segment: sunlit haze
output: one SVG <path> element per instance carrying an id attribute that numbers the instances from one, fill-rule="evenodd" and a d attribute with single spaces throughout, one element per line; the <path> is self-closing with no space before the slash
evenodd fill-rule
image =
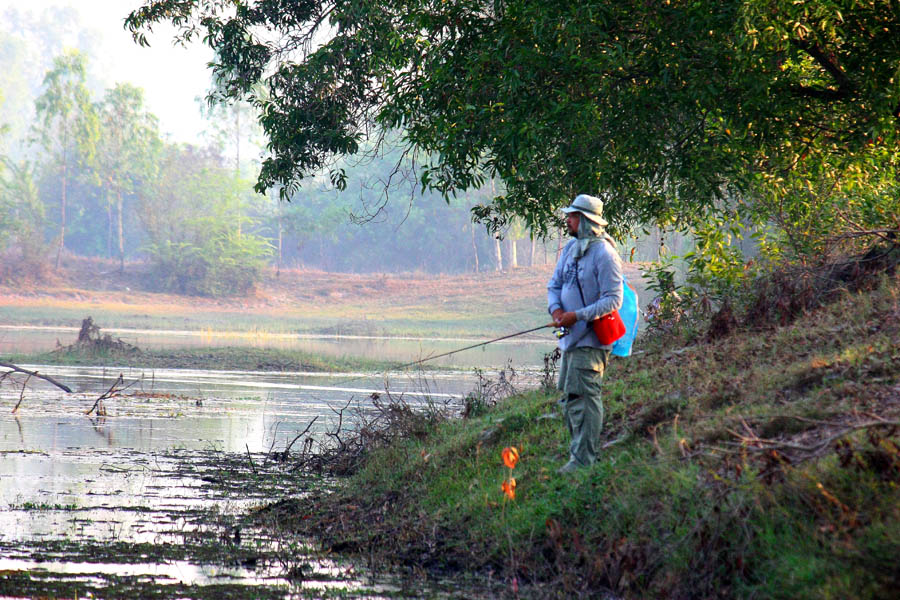
<path id="1" fill-rule="evenodd" d="M 31 0 L 25 3 L 14 0 L 0 0 L 0 31 L 16 34 L 5 14 L 11 9 L 39 18 L 46 10 L 71 8 L 79 13 L 80 31 L 59 32 L 63 46 L 89 46 L 89 77 L 107 88 L 119 82 L 129 82 L 144 89 L 148 109 L 159 117 L 161 130 L 171 141 L 186 142 L 197 142 L 203 127 L 196 98 L 204 96 L 209 84 L 209 76 L 205 67 L 211 56 L 211 51 L 198 43 L 188 48 L 172 45 L 172 27 L 157 26 L 149 39 L 151 47 L 143 48 L 134 43 L 128 31 L 123 28 L 123 21 L 129 11 L 142 5 L 142 0 Z"/>

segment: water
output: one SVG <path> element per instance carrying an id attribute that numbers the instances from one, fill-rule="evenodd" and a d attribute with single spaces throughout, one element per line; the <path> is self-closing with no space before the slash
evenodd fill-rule
<path id="1" fill-rule="evenodd" d="M 405 363 L 479 343 L 488 340 L 476 338 L 447 338 L 325 335 L 315 334 L 278 334 L 258 332 L 169 331 L 104 328 L 102 332 L 141 348 L 150 350 L 207 347 L 262 347 L 304 351 L 327 357 L 349 356 Z M 505 364 L 510 360 L 518 367 L 536 367 L 542 363 L 543 355 L 552 350 L 556 343 L 549 328 L 535 333 L 520 336 L 442 358 L 430 363 L 436 366 L 466 368 L 476 367 L 487 368 Z M 30 354 L 52 350 L 59 344 L 68 345 L 77 338 L 78 327 L 13 326 L 0 325 L 0 356 L 12 354 Z"/>
<path id="2" fill-rule="evenodd" d="M 389 394 L 415 405 L 431 402 L 452 409 L 475 384 L 469 372 L 439 373 L 423 378 L 400 373 L 387 375 L 180 370 L 123 370 L 106 368 L 20 365 L 54 378 L 75 390 L 69 395 L 47 383 L 32 379 L 23 393 L 7 379 L 0 389 L 0 523 L 0 595 L 98 595 L 136 598 L 151 593 L 181 597 L 214 597 L 226 588 L 239 595 L 242 588 L 253 585 L 253 597 L 315 597 L 337 587 L 361 598 L 407 595 L 396 581 L 367 579 L 341 563 L 322 560 L 242 520 L 248 511 L 281 498 L 297 497 L 311 482 L 274 463 L 271 452 L 283 450 L 303 430 L 317 440 L 349 423 L 350 412 L 364 415 L 372 409 L 371 394 Z M 86 415 L 98 396 L 110 388 L 121 372 L 125 382 L 121 394 L 103 401 L 105 416 Z M 291 569 L 302 567 L 303 580 L 290 577 Z M 428 592 L 453 596 L 444 589 Z"/>

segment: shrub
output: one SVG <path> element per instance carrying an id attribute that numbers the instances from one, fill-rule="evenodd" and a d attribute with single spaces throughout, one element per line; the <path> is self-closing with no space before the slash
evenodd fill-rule
<path id="1" fill-rule="evenodd" d="M 152 265 L 152 274 L 157 286 L 164 291 L 188 295 L 211 296 L 243 295 L 251 292 L 262 278 L 262 271 L 272 250 L 269 244 L 261 237 L 246 234 L 240 235 L 234 232 L 221 232 L 198 243 L 165 241 L 159 244 L 151 244 L 147 249 Z"/>

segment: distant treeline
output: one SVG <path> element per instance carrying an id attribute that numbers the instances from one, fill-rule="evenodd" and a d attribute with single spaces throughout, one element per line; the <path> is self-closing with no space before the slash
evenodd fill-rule
<path id="1" fill-rule="evenodd" d="M 265 266 L 308 267 L 344 271 L 399 271 L 452 272 L 497 270 L 555 261 L 559 238 L 535 239 L 522 224 L 514 221 L 501 232 L 502 240 L 471 220 L 471 207 L 495 196 L 499 185 L 489 181 L 482 190 L 445 202 L 438 194 L 422 194 L 411 174 L 416 167 L 410 157 L 381 149 L 342 165 L 349 185 L 339 193 L 325 176 L 311 179 L 286 202 L 278 200 L 277 189 L 264 196 L 252 191 L 259 166 L 246 156 L 259 153 L 260 137 L 255 115 L 248 105 L 206 107 L 201 113 L 210 133 L 206 146 L 171 143 L 161 134 L 158 119 L 146 109 L 143 90 L 126 82 L 98 90 L 91 76 L 88 52 L 65 48 L 51 58 L 34 55 L 32 45 L 53 35 L 54 23 L 21 20 L 22 36 L 0 33 L 0 57 L 8 68 L 0 81 L 0 98 L 12 99 L 0 111 L 0 118 L 10 124 L 3 132 L 0 159 L 0 255 L 0 280 L 9 283 L 37 278 L 58 267 L 65 254 L 118 259 L 121 270 L 132 260 L 148 261 L 152 268 L 151 288 L 182 293 L 212 295 L 242 293 L 253 287 Z M 630 257 L 639 260 L 656 259 L 659 240 L 650 235 Z M 622 253 L 629 253 L 637 241 L 629 240 Z"/>

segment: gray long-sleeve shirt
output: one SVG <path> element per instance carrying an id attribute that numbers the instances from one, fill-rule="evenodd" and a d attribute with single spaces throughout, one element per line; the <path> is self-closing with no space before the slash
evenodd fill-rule
<path id="1" fill-rule="evenodd" d="M 559 339 L 559 346 L 562 351 L 584 346 L 609 349 L 612 345 L 601 345 L 588 322 L 620 308 L 623 300 L 623 275 L 621 258 L 611 244 L 604 240 L 592 243 L 580 259 L 574 259 L 574 251 L 577 240 L 572 239 L 564 248 L 554 272 L 548 284 L 548 313 L 560 308 L 566 311 L 574 311 L 578 320 L 567 335 Z M 577 284 L 579 283 L 584 296 L 584 303 Z M 576 283 L 576 267 L 578 280 Z"/>

